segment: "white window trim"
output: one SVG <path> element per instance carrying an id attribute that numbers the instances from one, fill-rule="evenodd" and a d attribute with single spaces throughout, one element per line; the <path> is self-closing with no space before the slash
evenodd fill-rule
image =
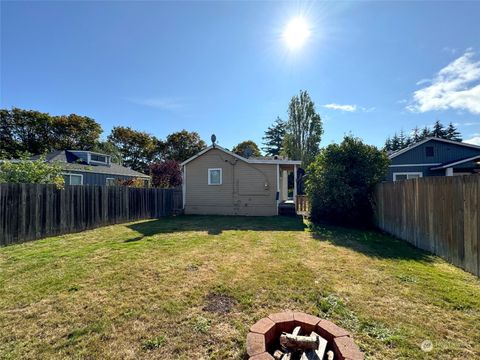
<path id="1" fill-rule="evenodd" d="M 81 182 L 80 185 L 83 185 L 83 174 L 71 173 L 61 173 L 62 175 L 75 176 L 79 176 L 81 178 Z"/>
<path id="2" fill-rule="evenodd" d="M 209 168 L 207 173 L 208 179 L 208 185 L 216 186 L 221 185 L 222 185 L 223 181 L 223 172 L 222 168 Z M 211 171 L 220 171 L 220 183 L 216 184 L 211 183 L 211 179 L 210 174 Z"/>
<path id="3" fill-rule="evenodd" d="M 113 186 L 112 185 L 108 185 L 108 180 L 112 180 L 115 181 L 115 178 L 109 177 L 107 177 L 105 181 L 106 181 L 105 185 L 109 186 Z"/>
<path id="4" fill-rule="evenodd" d="M 397 175 L 407 175 L 408 178 L 408 175 L 418 175 L 420 178 L 423 177 L 423 173 L 421 172 L 394 172 L 393 175 L 393 181 L 397 181 L 396 178 Z"/>

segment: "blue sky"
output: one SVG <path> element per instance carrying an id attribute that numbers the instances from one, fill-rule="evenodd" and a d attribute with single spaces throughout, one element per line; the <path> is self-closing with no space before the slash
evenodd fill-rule
<path id="1" fill-rule="evenodd" d="M 114 125 L 130 126 L 163 138 L 169 133 L 183 129 L 197 131 L 207 141 L 214 132 L 222 146 L 230 147 L 243 140 L 250 139 L 260 143 L 265 129 L 279 116 L 285 119 L 289 99 L 303 89 L 309 91 L 324 122 L 322 146 L 339 141 L 350 132 L 371 144 L 381 146 L 386 137 L 402 129 L 409 131 L 416 125 L 431 125 L 436 119 L 457 124 L 465 139 L 480 144 L 480 2 L 273 2 L 66 2 L 9 2 L 1 1 L 1 108 L 17 107 L 59 114 L 75 113 L 92 117 L 101 123 L 106 137 Z M 282 34 L 289 20 L 300 15 L 309 25 L 311 35 L 302 47 L 293 51 L 287 47 Z"/>

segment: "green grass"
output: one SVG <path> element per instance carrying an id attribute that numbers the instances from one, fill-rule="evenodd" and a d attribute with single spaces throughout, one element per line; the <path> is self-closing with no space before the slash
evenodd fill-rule
<path id="1" fill-rule="evenodd" d="M 173 359 L 243 359 L 245 355 L 245 337 L 251 324 L 270 313 L 289 309 L 302 311 L 330 319 L 352 332 L 358 344 L 370 359 L 474 359 L 480 356 L 480 280 L 434 256 L 413 248 L 406 243 L 376 232 L 329 227 L 307 227 L 299 218 L 261 218 L 184 216 L 105 227 L 90 231 L 51 238 L 29 243 L 0 248 L 0 359 L 32 358 Z M 231 299 L 231 310 L 225 313 L 207 311 L 209 301 L 216 298 Z M 433 343 L 433 351 L 424 353 L 420 346 L 427 339 Z"/>

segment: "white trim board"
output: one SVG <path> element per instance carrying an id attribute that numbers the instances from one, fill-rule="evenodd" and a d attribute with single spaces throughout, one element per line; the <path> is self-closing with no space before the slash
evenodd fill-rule
<path id="1" fill-rule="evenodd" d="M 81 178 L 81 182 L 80 185 L 84 185 L 84 183 L 83 178 L 84 178 L 83 174 L 73 173 L 65 173 L 63 172 L 60 174 L 65 175 L 66 175 L 70 177 L 73 176 L 79 176 Z M 69 183 L 68 185 L 70 185 Z M 69 181 L 70 183 L 70 180 Z"/>
<path id="2" fill-rule="evenodd" d="M 425 164 L 405 164 L 391 165 L 387 166 L 391 168 L 394 167 L 406 167 L 423 166 L 435 166 L 443 164 L 441 163 L 427 163 Z"/>
<path id="3" fill-rule="evenodd" d="M 223 181 L 223 169 L 221 168 L 208 168 L 207 176 L 208 178 L 208 185 L 215 186 L 222 185 Z M 211 179 L 210 174 L 211 171 L 219 171 L 220 173 L 220 181 L 217 185 L 217 183 L 211 183 Z"/>
<path id="4" fill-rule="evenodd" d="M 465 162 L 473 161 L 479 158 L 480 158 L 480 155 L 476 155 L 476 156 L 469 158 L 457 161 L 453 163 L 449 163 L 439 167 L 432 169 L 433 170 L 443 169 L 451 167 Z"/>
<path id="5" fill-rule="evenodd" d="M 405 148 L 397 151 L 389 155 L 390 159 L 394 158 L 423 144 L 427 142 L 432 140 L 434 141 L 438 141 L 448 143 L 454 145 L 463 146 L 478 149 L 480 149 L 480 146 L 469 144 L 462 142 L 460 142 L 444 139 L 433 137 L 429 137 L 415 144 Z"/>
<path id="6" fill-rule="evenodd" d="M 408 179 L 408 175 L 418 175 L 419 178 L 423 177 L 423 173 L 421 172 L 394 172 L 393 175 L 393 181 L 397 181 L 396 178 L 397 175 L 407 175 L 407 181 Z"/>

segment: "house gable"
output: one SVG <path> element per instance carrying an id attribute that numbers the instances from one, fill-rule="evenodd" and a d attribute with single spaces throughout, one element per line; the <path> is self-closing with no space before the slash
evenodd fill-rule
<path id="1" fill-rule="evenodd" d="M 391 166 L 400 165 L 409 165 L 409 164 L 418 166 L 423 165 L 432 167 L 462 159 L 480 155 L 480 147 L 472 145 L 450 141 L 444 141 L 441 139 L 430 138 L 412 146 L 411 148 L 407 148 L 390 155 L 391 162 Z M 428 152 L 427 147 L 434 151 L 432 156 L 428 156 Z"/>

